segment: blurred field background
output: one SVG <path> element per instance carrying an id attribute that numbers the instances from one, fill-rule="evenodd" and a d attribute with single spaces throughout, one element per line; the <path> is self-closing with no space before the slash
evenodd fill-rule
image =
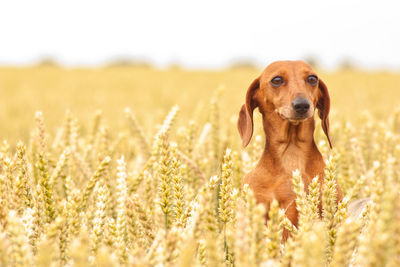
<path id="1" fill-rule="evenodd" d="M 146 133 L 154 134 L 154 125 L 161 123 L 164 116 L 173 105 L 177 104 L 182 111 L 179 120 L 200 119 L 204 121 L 209 113 L 211 99 L 219 89 L 222 94 L 219 99 L 221 110 L 221 122 L 230 121 L 229 126 L 222 122 L 222 127 L 227 127 L 234 131 L 238 111 L 243 103 L 247 88 L 253 79 L 263 70 L 255 67 L 240 66 L 219 70 L 187 70 L 176 67 L 159 69 L 148 66 L 121 66 L 115 65 L 93 68 L 66 68 L 50 64 L 28 67 L 0 67 L 0 120 L 2 124 L 0 132 L 2 138 L 14 143 L 18 140 L 26 141 L 34 124 L 33 118 L 35 111 L 41 110 L 46 118 L 46 125 L 51 133 L 55 132 L 55 127 L 59 127 L 68 109 L 81 121 L 80 131 L 84 134 L 97 109 L 101 110 L 111 133 L 117 132 L 125 123 L 121 119 L 127 106 L 131 108 Z M 354 122 L 358 120 L 363 111 L 368 111 L 374 118 L 384 121 L 400 106 L 400 74 L 395 72 L 361 71 L 350 67 L 329 72 L 318 70 L 318 74 L 328 86 L 331 98 L 331 120 Z M 262 124 L 256 122 L 256 126 Z"/>

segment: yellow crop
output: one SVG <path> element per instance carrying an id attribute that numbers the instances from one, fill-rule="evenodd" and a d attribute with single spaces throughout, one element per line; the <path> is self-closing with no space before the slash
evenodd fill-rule
<path id="1" fill-rule="evenodd" d="M 330 118 L 334 150 L 329 150 L 319 125 L 315 134 L 318 145 L 327 162 L 325 185 L 320 193 L 316 178 L 305 191 L 299 172 L 293 172 L 294 190 L 298 197 L 299 227 L 294 227 L 274 201 L 269 212 L 270 220 L 265 224 L 265 208 L 256 204 L 252 191 L 241 183 L 243 177 L 257 162 L 262 152 L 263 138 L 260 116 L 256 116 L 255 136 L 248 147 L 243 151 L 236 127 L 236 120 L 248 86 L 260 71 L 253 69 L 233 69 L 221 71 L 187 71 L 178 69 L 158 70 L 142 67 L 110 67 L 94 69 L 66 69 L 53 66 L 19 68 L 0 68 L 0 117 L 2 142 L 0 146 L 0 266 L 7 266 L 322 266 L 400 266 L 400 75 L 391 73 L 369 73 L 350 70 L 320 74 L 330 90 L 332 111 Z M 335 178 L 346 196 L 336 208 Z M 291 233 L 291 238 L 283 244 L 281 239 L 283 227 Z M 323 219 L 318 216 L 319 195 L 322 195 Z M 357 205 L 358 200 L 366 200 L 367 206 Z"/>

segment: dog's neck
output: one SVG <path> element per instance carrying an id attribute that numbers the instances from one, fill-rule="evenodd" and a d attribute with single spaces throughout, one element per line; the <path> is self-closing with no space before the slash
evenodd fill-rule
<path id="1" fill-rule="evenodd" d="M 314 137 L 315 121 L 313 117 L 298 123 L 293 123 L 280 117 L 277 113 L 273 112 L 266 115 L 263 114 L 263 125 L 266 136 L 265 146 L 261 161 L 267 161 L 278 169 L 283 169 L 290 173 L 296 169 L 299 169 L 301 173 L 306 173 L 307 166 L 311 161 L 315 159 L 315 155 L 321 156 L 315 144 Z"/>

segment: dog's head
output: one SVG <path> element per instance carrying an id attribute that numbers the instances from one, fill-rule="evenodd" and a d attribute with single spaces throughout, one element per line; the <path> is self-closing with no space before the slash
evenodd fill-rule
<path id="1" fill-rule="evenodd" d="M 258 107 L 265 117 L 269 113 L 274 112 L 278 113 L 282 120 L 286 120 L 293 124 L 298 124 L 313 117 L 315 109 L 318 109 L 318 114 L 322 122 L 322 127 L 328 139 L 330 146 L 332 147 L 329 135 L 329 121 L 330 99 L 328 90 L 325 84 L 312 69 L 310 65 L 302 61 L 278 61 L 267 66 L 261 75 L 253 81 L 248 90 L 246 96 L 246 101 L 240 110 L 238 122 L 238 127 L 242 140 L 243 147 L 246 147 L 250 141 L 253 131 L 253 110 Z"/>

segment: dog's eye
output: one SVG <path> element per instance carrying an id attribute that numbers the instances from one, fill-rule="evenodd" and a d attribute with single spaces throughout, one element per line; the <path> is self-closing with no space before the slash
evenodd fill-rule
<path id="1" fill-rule="evenodd" d="M 318 82 L 318 78 L 314 75 L 310 75 L 307 77 L 307 81 L 310 85 L 315 86 L 316 86 Z"/>
<path id="2" fill-rule="evenodd" d="M 277 87 L 283 84 L 284 81 L 282 77 L 281 76 L 277 76 L 273 78 L 270 82 L 273 87 Z"/>

